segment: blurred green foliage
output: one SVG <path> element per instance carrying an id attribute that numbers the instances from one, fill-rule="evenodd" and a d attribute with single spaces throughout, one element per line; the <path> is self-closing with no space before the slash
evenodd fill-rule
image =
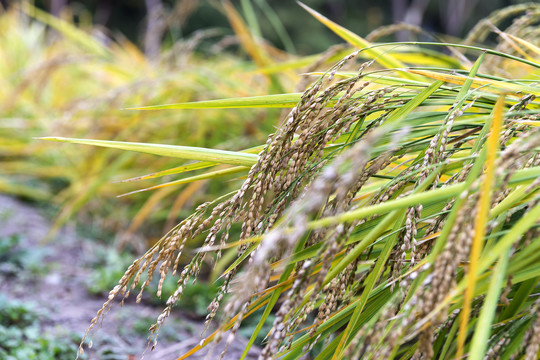
<path id="1" fill-rule="evenodd" d="M 0 237 L 0 274 L 11 276 L 16 276 L 21 274 L 21 270 L 26 270 L 33 274 L 43 273 L 46 269 L 42 261 L 49 251 L 42 247 L 33 247 L 23 246 L 21 235 L 15 234 L 10 236 Z"/>
<path id="2" fill-rule="evenodd" d="M 30 359 L 41 360 L 73 360 L 77 355 L 77 348 L 79 337 L 73 334 L 69 334 L 65 336 L 56 336 L 42 333 L 40 323 L 44 315 L 39 313 L 34 305 L 13 300 L 9 300 L 4 296 L 0 296 L 0 359 L 7 360 L 26 360 Z M 78 358 L 84 359 L 87 357 L 83 355 Z"/>

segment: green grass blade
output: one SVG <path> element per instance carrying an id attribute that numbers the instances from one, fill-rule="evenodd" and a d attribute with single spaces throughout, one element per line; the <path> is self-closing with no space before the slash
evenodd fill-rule
<path id="1" fill-rule="evenodd" d="M 225 164 L 244 166 L 252 166 L 257 162 L 258 156 L 254 154 L 194 147 L 156 144 L 100 140 L 67 138 L 59 137 L 41 137 L 36 139 L 88 145 L 110 148 L 139 152 L 162 156 L 191 160 L 206 161 Z"/>
<path id="2" fill-rule="evenodd" d="M 399 122 L 403 119 L 410 113 L 414 110 L 438 89 L 445 83 L 441 81 L 436 81 L 421 92 L 403 106 L 394 111 L 389 117 L 386 122 L 386 123 L 390 124 Z"/>
<path id="3" fill-rule="evenodd" d="M 344 332 L 344 334 L 332 359 L 341 359 L 354 328 L 357 326 L 360 315 L 363 311 L 373 288 L 385 269 L 386 263 L 390 256 L 390 254 L 398 238 L 398 234 L 396 232 L 391 238 L 386 240 L 384 247 L 377 259 L 375 266 L 369 274 L 365 281 L 362 293 L 355 308 L 355 310 Z M 406 213 L 400 212 L 397 219 L 394 222 L 394 230 L 401 227 L 405 220 Z"/>
<path id="4" fill-rule="evenodd" d="M 341 214 L 335 216 L 331 216 L 309 222 L 309 228 L 316 228 L 323 227 L 342 222 L 348 222 L 379 214 L 383 214 L 396 209 L 401 209 L 420 204 L 425 205 L 451 198 L 458 195 L 466 189 L 467 183 L 459 183 L 432 190 L 426 191 L 419 193 L 412 194 L 406 197 L 385 202 L 380 204 L 364 207 Z M 537 177 L 540 177 L 540 167 L 535 167 L 517 171 L 510 179 L 510 184 L 517 183 L 529 183 Z"/>
<path id="5" fill-rule="evenodd" d="M 516 315 L 520 311 L 530 295 L 537 285 L 540 279 L 540 278 L 533 278 L 521 283 L 512 300 L 509 305 L 505 308 L 500 317 L 498 321 L 503 321 L 508 319 Z"/>
<path id="6" fill-rule="evenodd" d="M 479 273 L 483 272 L 499 257 L 505 252 L 508 252 L 513 244 L 520 239 L 522 235 L 532 227 L 540 218 L 540 204 L 536 204 L 529 212 L 519 219 L 505 235 L 491 248 L 489 252 L 486 252 L 481 260 L 479 268 Z"/>
<path id="7" fill-rule="evenodd" d="M 469 351 L 469 359 L 474 360 L 479 360 L 484 359 L 491 330 L 495 316 L 495 312 L 497 307 L 501 291 L 504 286 L 509 258 L 511 252 L 503 252 L 500 256 L 498 261 L 491 275 L 491 281 L 487 295 L 481 310 L 480 315 L 475 328 Z"/>
<path id="8" fill-rule="evenodd" d="M 256 0 L 257 4 L 261 9 L 266 16 L 270 24 L 271 24 L 283 45 L 285 49 L 288 53 L 293 54 L 296 52 L 294 43 L 288 34 L 283 24 L 274 10 L 269 5 L 266 0 Z"/>
<path id="9" fill-rule="evenodd" d="M 188 172 L 208 168 L 216 165 L 216 162 L 198 162 L 176 167 L 169 169 L 135 177 L 127 179 L 116 181 L 119 182 L 128 182 L 149 179 Z M 247 153 L 256 154 L 263 150 L 264 145 L 256 147 L 241 151 Z"/>
<path id="10" fill-rule="evenodd" d="M 459 44 L 455 43 L 433 42 L 407 41 L 409 42 L 398 42 L 375 44 L 370 45 L 368 49 L 373 49 L 381 47 L 386 47 L 390 46 L 395 47 L 402 45 L 432 46 L 443 47 L 459 48 L 476 51 L 483 52 L 487 54 L 493 55 L 508 59 L 513 60 L 517 62 L 532 66 L 536 68 L 540 68 L 540 64 L 512 55 L 499 51 L 475 46 Z"/>
<path id="11" fill-rule="evenodd" d="M 249 27 L 254 36 L 255 36 L 261 39 L 262 35 L 259 24 L 257 19 L 258 17 L 251 3 L 251 0 L 241 0 L 241 5 L 244 16 Z"/>
<path id="12" fill-rule="evenodd" d="M 281 94 L 247 97 L 213 100 L 171 104 L 147 106 L 143 107 L 127 108 L 124 110 L 155 110 L 178 109 L 214 109 L 237 108 L 292 108 L 300 101 L 302 94 L 300 93 L 292 93 L 290 94 Z"/>

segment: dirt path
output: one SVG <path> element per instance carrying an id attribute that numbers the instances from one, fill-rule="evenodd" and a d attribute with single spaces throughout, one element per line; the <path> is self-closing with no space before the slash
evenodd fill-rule
<path id="1" fill-rule="evenodd" d="M 13 272 L 0 262 L 0 294 L 19 301 L 35 303 L 37 308 L 49 315 L 41 323 L 42 331 L 62 336 L 66 334 L 83 334 L 91 320 L 106 298 L 91 296 L 86 289 L 86 284 L 90 271 L 88 257 L 92 252 L 90 247 L 94 246 L 92 241 L 79 238 L 73 229 L 63 229 L 60 234 L 47 244 L 39 243 L 50 227 L 50 222 L 35 208 L 10 197 L 0 195 L 0 241 L 16 235 L 20 240 L 17 246 L 26 251 L 30 249 L 38 254 L 36 268 L 46 269 L 38 272 L 24 269 Z M 101 327 L 93 337 L 93 348 L 87 350 L 87 359 L 140 359 L 147 345 L 145 330 L 160 313 L 161 308 L 131 302 L 126 303 L 123 307 L 115 306 L 105 319 Z M 203 325 L 188 318 L 178 309 L 161 330 L 157 348 L 153 352 L 147 351 L 143 359 L 155 360 L 160 359 L 175 359 L 199 343 Z M 247 340 L 239 337 L 229 348 L 226 359 L 238 359 Z M 253 348 L 248 359 L 258 358 L 259 349 Z M 202 351 L 189 359 L 204 359 L 206 352 Z M 210 358 L 217 358 L 220 351 L 219 346 Z"/>

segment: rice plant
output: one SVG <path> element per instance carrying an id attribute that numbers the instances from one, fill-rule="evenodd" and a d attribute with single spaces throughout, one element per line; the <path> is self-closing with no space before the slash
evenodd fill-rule
<path id="1" fill-rule="evenodd" d="M 174 146 L 57 137 L 52 140 L 147 152 L 196 160 L 193 166 L 210 168 L 205 174 L 180 180 L 186 182 L 233 173 L 245 176 L 237 190 L 201 205 L 130 266 L 91 323 L 89 334 L 118 298 L 123 300 L 139 285 L 138 301 L 153 277 L 175 276 L 178 286 L 150 331 L 150 341 L 155 346 L 159 330 L 173 309 L 188 282 L 196 282 L 202 269 L 213 263 L 224 284 L 208 308 L 207 329 L 215 322 L 217 330 L 203 335 L 200 345 L 178 359 L 186 358 L 203 347 L 222 341 L 230 345 L 244 320 L 260 309 L 264 309 L 242 358 L 244 358 L 272 312 L 275 316 L 271 331 L 266 336 L 260 359 L 363 359 L 538 358 L 540 339 L 539 295 L 540 199 L 540 106 L 538 30 L 540 5 L 528 4 L 499 11 L 472 31 L 464 43 L 423 42 L 371 43 L 306 7 L 307 11 L 358 50 L 352 50 L 328 70 L 304 73 L 310 81 L 302 93 L 228 99 L 138 108 L 149 112 L 158 109 L 267 108 L 278 107 L 291 109 L 265 144 L 250 152 L 215 151 Z M 188 240 L 200 237 L 202 244 L 186 266 L 180 266 Z M 500 38 L 494 49 L 478 46 L 492 29 Z M 262 68 L 267 74 L 297 67 L 303 60 Z M 504 32 L 496 27 L 509 17 L 515 18 Z M 225 358 L 227 346 L 214 357 Z M 231 231 L 234 226 L 242 228 L 239 234 Z"/>

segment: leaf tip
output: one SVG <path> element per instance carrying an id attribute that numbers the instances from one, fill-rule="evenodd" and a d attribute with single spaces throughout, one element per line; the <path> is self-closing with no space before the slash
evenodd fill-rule
<path id="1" fill-rule="evenodd" d="M 298 0 L 297 0 L 297 4 L 299 5 L 307 11 L 311 13 L 315 12 L 315 10 L 314 10 L 302 2 Z"/>
<path id="2" fill-rule="evenodd" d="M 54 137 L 47 136 L 43 137 L 32 137 L 32 139 L 37 140 L 42 140 L 57 141 L 61 141 L 65 138 L 61 137 Z"/>

